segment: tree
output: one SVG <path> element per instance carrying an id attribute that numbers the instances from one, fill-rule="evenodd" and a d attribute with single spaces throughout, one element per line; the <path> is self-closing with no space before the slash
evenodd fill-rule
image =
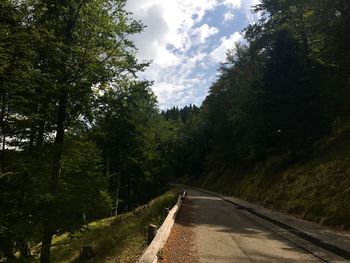
<path id="1" fill-rule="evenodd" d="M 41 262 L 49 262 L 49 255 L 52 236 L 57 230 L 67 229 L 68 224 L 60 221 L 57 215 L 65 212 L 67 207 L 61 204 L 74 199 L 77 203 L 83 196 L 74 196 L 74 192 L 67 193 L 63 191 L 62 184 L 75 185 L 66 175 L 69 169 L 63 165 L 68 163 L 63 158 L 72 145 L 65 136 L 77 136 L 78 127 L 84 126 L 91 117 L 91 106 L 99 107 L 97 98 L 106 92 L 105 87 L 119 83 L 127 78 L 135 78 L 135 73 L 145 67 L 145 63 L 139 64 L 135 58 L 135 48 L 128 36 L 142 31 L 143 26 L 138 22 L 129 18 L 127 13 L 124 9 L 125 1 L 84 0 L 78 1 L 13 1 L 5 1 L 1 3 L 1 63 L 0 71 L 1 93 L 2 171 L 4 173 L 12 169 L 5 161 L 6 146 L 11 144 L 24 153 L 18 155 L 26 158 L 28 164 L 15 174 L 20 180 L 34 176 L 40 185 L 38 193 L 31 192 L 39 201 L 37 209 L 43 226 Z M 76 164 L 82 171 L 95 170 L 95 164 L 85 168 L 77 156 Z M 99 178 L 96 173 L 93 178 Z"/>
<path id="2" fill-rule="evenodd" d="M 62 2 L 52 1 L 39 2 L 35 7 L 35 30 L 40 37 L 39 49 L 40 59 L 39 66 L 48 86 L 44 91 L 47 97 L 52 97 L 48 108 L 52 110 L 52 120 L 48 125 L 53 128 L 54 137 L 51 150 L 51 174 L 44 200 L 46 207 L 43 211 L 42 217 L 43 221 L 43 233 L 41 253 L 41 262 L 49 262 L 50 249 L 52 236 L 60 226 L 55 217 L 60 210 L 60 192 L 59 184 L 62 172 L 62 158 L 65 147 L 65 134 L 72 126 L 77 118 L 82 120 L 89 115 L 89 107 L 94 100 L 98 92 L 104 92 L 105 84 L 121 81 L 126 76 L 131 75 L 145 66 L 137 63 L 134 57 L 134 45 L 127 37 L 142 30 L 142 24 L 128 18 L 124 9 L 125 1 L 82 0 L 74 1 L 67 0 Z"/>
<path id="3" fill-rule="evenodd" d="M 128 211 L 141 202 L 150 198 L 161 181 L 158 170 L 161 165 L 159 149 L 160 139 L 158 135 L 164 131 L 154 128 L 159 126 L 158 117 L 158 111 L 156 105 L 156 100 L 150 88 L 150 82 L 127 82 L 111 88 L 101 99 L 101 105 L 105 106 L 97 110 L 94 131 L 99 146 L 103 151 L 106 173 L 109 178 L 109 190 L 115 198 L 115 213 L 118 213 L 118 209 L 122 211 Z M 119 200 L 124 200 L 121 206 Z M 146 184 L 148 187 L 141 187 Z"/>

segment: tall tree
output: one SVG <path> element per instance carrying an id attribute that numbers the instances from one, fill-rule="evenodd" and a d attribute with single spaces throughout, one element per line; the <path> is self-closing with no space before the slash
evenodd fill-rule
<path id="1" fill-rule="evenodd" d="M 59 209 L 59 196 L 60 191 L 59 184 L 62 173 L 62 158 L 65 147 L 65 133 L 75 124 L 77 119 L 83 120 L 89 116 L 89 109 L 97 94 L 103 92 L 106 83 L 116 83 L 126 76 L 132 76 L 137 71 L 143 68 L 144 64 L 138 64 L 134 56 L 134 44 L 128 40 L 128 36 L 135 33 L 139 33 L 142 29 L 142 25 L 136 21 L 129 19 L 124 9 L 125 1 L 84 0 L 78 1 L 69 0 L 60 2 L 54 1 L 40 1 L 34 3 L 33 28 L 39 39 L 38 48 L 39 58 L 38 65 L 46 86 L 42 91 L 45 95 L 45 100 L 48 104 L 50 120 L 45 125 L 54 135 L 50 152 L 51 164 L 51 170 L 46 193 L 43 200 L 45 207 L 42 217 L 43 223 L 43 232 L 40 262 L 49 262 L 52 236 L 61 224 L 55 219 Z"/>

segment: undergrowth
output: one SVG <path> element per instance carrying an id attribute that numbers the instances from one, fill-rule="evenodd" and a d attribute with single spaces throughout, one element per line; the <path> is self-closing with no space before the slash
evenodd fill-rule
<path id="1" fill-rule="evenodd" d="M 252 164 L 249 169 L 238 167 L 224 167 L 219 174 L 217 169 L 210 169 L 205 177 L 191 183 L 205 188 L 231 195 L 281 211 L 312 221 L 344 229 L 350 227 L 350 123 L 340 126 L 314 145 L 313 152 L 301 157 L 297 161 L 291 162 L 287 156 L 280 156 L 270 157 L 266 164 Z"/>
<path id="2" fill-rule="evenodd" d="M 90 223 L 82 230 L 73 234 L 64 234 L 60 236 L 54 236 L 51 254 L 51 262 L 79 262 L 79 251 L 84 246 L 91 246 L 95 255 L 89 262 L 116 262 L 127 263 L 135 262 L 147 245 L 147 225 L 152 224 L 160 226 L 165 218 L 165 208 L 173 206 L 176 202 L 179 190 L 172 190 L 151 201 L 148 205 L 137 208 L 134 212 L 124 214 L 114 217 L 108 218 Z"/>

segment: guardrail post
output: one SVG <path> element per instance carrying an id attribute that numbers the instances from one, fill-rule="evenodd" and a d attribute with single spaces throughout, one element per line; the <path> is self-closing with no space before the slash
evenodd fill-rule
<path id="1" fill-rule="evenodd" d="M 148 227 L 148 245 L 150 244 L 156 235 L 157 231 L 157 226 L 152 224 L 151 223 Z"/>

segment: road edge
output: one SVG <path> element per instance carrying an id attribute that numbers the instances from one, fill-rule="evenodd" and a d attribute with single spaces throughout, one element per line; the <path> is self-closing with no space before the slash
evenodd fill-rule
<path id="1" fill-rule="evenodd" d="M 171 184 L 172 186 L 186 189 L 192 189 L 213 196 L 217 197 L 235 206 L 241 214 L 265 227 L 293 243 L 300 248 L 301 248 L 324 262 L 347 262 L 350 258 L 350 251 L 337 246 L 337 245 L 330 243 L 308 233 L 298 229 L 291 225 L 282 222 L 261 210 L 260 209 L 268 210 L 268 209 L 260 207 L 238 199 L 234 198 L 236 200 L 231 200 L 225 195 L 204 189 L 180 184 Z M 283 235 L 277 233 L 281 233 L 282 231 Z"/>
<path id="2" fill-rule="evenodd" d="M 156 263 L 158 260 L 158 255 L 159 251 L 161 251 L 165 244 L 170 234 L 175 222 L 176 216 L 181 206 L 182 202 L 183 199 L 186 193 L 184 190 L 181 195 L 179 195 L 177 202 L 174 206 L 169 212 L 166 218 L 161 226 L 157 232 L 157 233 L 154 239 L 141 256 L 137 262 L 140 263 Z"/>

